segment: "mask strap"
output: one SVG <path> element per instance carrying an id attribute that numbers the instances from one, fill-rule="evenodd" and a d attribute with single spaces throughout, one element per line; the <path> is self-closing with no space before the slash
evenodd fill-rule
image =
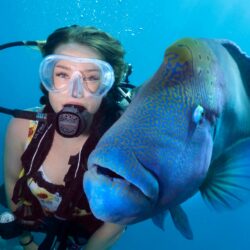
<path id="1" fill-rule="evenodd" d="M 40 40 L 37 40 L 33 41 L 19 41 L 7 43 L 0 45 L 0 50 L 2 50 L 13 47 L 22 46 L 35 46 L 39 48 L 40 49 L 45 45 L 46 41 L 47 40 L 38 41 Z"/>

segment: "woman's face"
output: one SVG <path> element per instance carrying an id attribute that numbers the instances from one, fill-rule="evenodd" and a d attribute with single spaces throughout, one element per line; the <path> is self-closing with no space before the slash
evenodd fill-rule
<path id="1" fill-rule="evenodd" d="M 92 95 L 87 95 L 77 96 L 77 97 L 69 93 L 69 89 L 68 88 L 63 91 L 54 93 L 49 91 L 49 100 L 52 107 L 55 112 L 59 112 L 65 104 L 70 104 L 82 106 L 90 113 L 93 114 L 99 109 L 102 99 L 101 97 L 96 97 Z M 87 58 L 98 59 L 102 60 L 103 59 L 99 53 L 90 47 L 74 43 L 64 44 L 59 46 L 54 52 L 54 54 L 65 55 L 75 57 Z M 81 68 L 86 66 L 72 65 L 79 68 L 76 68 L 77 72 L 81 72 L 85 69 Z M 59 81 L 65 76 L 58 75 L 54 81 Z M 91 75 L 87 77 L 92 77 L 97 77 L 95 72 L 91 73 Z M 62 65 L 65 66 L 67 69 L 67 65 Z"/>

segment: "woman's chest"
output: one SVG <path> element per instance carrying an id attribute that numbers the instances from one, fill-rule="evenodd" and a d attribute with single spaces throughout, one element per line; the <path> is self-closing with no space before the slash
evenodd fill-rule
<path id="1" fill-rule="evenodd" d="M 67 174 L 71 165 L 71 158 L 76 155 L 80 153 L 84 142 L 82 141 L 79 142 L 74 144 L 68 145 L 64 145 L 63 142 L 54 142 L 50 150 L 43 163 L 43 170 L 46 175 L 51 181 L 53 184 L 64 185 L 64 178 Z"/>

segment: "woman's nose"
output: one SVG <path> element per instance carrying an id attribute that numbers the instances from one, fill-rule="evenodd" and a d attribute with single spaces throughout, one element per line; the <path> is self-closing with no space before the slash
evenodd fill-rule
<path id="1" fill-rule="evenodd" d="M 72 76 L 70 81 L 69 88 L 69 92 L 70 96 L 74 97 L 75 98 L 82 98 L 84 94 L 83 84 L 83 80 L 81 74 L 77 72 L 75 72 Z"/>

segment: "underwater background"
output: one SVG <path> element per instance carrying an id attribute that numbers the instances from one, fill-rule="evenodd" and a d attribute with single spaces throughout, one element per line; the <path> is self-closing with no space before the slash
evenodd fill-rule
<path id="1" fill-rule="evenodd" d="M 185 37 L 223 38 L 233 40 L 248 54 L 250 54 L 250 10 L 248 0 L 177 0 L 173 1 L 165 0 L 68 0 L 61 1 L 55 0 L 0 0 L 0 44 L 21 40 L 43 40 L 57 28 L 74 24 L 96 26 L 110 33 L 121 41 L 126 50 L 126 60 L 133 65 L 133 73 L 130 78 L 131 83 L 138 85 L 144 82 L 156 71 L 162 60 L 165 49 L 178 39 Z M 155 227 L 150 220 L 129 226 L 126 232 L 113 248 L 115 250 L 212 250 L 250 250 L 250 203 L 234 211 L 227 211 L 220 213 L 214 211 L 206 205 L 199 194 L 190 199 L 182 205 L 188 215 L 194 234 L 194 240 L 190 241 L 184 239 L 174 227 L 170 217 L 166 219 L 166 228 L 165 232 Z M 11 108 L 26 108 L 39 105 L 40 93 L 39 89 L 38 68 L 41 57 L 38 51 L 31 48 L 16 47 L 0 51 L 0 106 Z M 1 161 L 0 178 L 0 183 L 3 183 L 3 148 L 6 129 L 10 117 L 0 114 L 0 157 Z M 0 240 L 0 249 L 21 249 L 14 240 L 7 242 Z"/>

